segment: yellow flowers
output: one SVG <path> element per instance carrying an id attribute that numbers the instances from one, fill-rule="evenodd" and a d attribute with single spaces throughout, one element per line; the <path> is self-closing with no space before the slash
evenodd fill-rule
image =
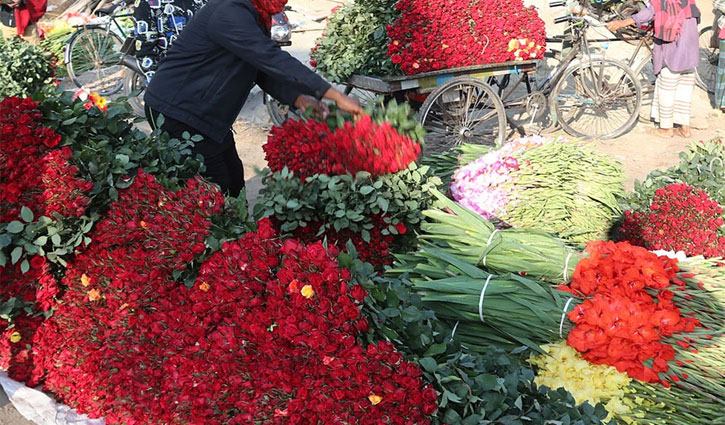
<path id="1" fill-rule="evenodd" d="M 22 338 L 21 334 L 18 332 L 16 331 L 11 334 L 9 339 L 11 343 L 18 343 Z"/>
<path id="2" fill-rule="evenodd" d="M 100 300 L 101 296 L 101 292 L 97 289 L 93 289 L 88 292 L 88 296 L 89 300 L 93 302 L 96 301 Z"/>
<path id="3" fill-rule="evenodd" d="M 82 286 L 86 287 L 89 286 L 90 282 L 90 278 L 85 274 L 84 273 L 81 277 L 81 282 Z"/>
<path id="4" fill-rule="evenodd" d="M 203 282 L 199 285 L 199 289 L 204 292 L 208 292 L 211 287 L 207 282 Z"/>
<path id="5" fill-rule="evenodd" d="M 141 228 L 146 229 L 148 227 L 146 222 L 141 220 L 139 224 Z"/>
<path id="6" fill-rule="evenodd" d="M 300 292 L 302 296 L 308 299 L 312 298 L 315 294 L 314 290 L 311 285 L 304 285 Z"/>
<path id="7" fill-rule="evenodd" d="M 554 389 L 562 387 L 569 391 L 578 403 L 586 401 L 593 405 L 602 402 L 609 413 L 606 421 L 611 420 L 614 416 L 626 414 L 632 409 L 625 401 L 625 394 L 633 390 L 628 390 L 631 380 L 626 374 L 618 372 L 614 367 L 603 365 L 595 365 L 583 359 L 576 350 L 567 345 L 565 341 L 541 346 L 550 356 L 541 355 L 533 357 L 528 361 L 540 368 L 535 379 L 536 384 Z"/>
<path id="8" fill-rule="evenodd" d="M 376 405 L 380 403 L 382 401 L 382 397 L 374 394 L 371 394 L 368 398 L 372 405 Z"/>

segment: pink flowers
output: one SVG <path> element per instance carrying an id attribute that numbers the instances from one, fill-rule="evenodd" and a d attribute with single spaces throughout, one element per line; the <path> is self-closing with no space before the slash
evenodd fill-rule
<path id="1" fill-rule="evenodd" d="M 438 70 L 472 65 L 542 58 L 545 50 L 545 27 L 534 8 L 525 8 L 521 0 L 400 0 L 396 7 L 402 11 L 402 17 L 387 28 L 389 38 L 388 55 L 393 63 L 399 64 L 402 70 L 409 75 Z"/>
<path id="2" fill-rule="evenodd" d="M 510 200 L 510 194 L 504 184 L 511 180 L 509 173 L 519 169 L 519 163 L 516 158 L 516 154 L 530 148 L 541 145 L 547 141 L 539 135 L 517 139 L 507 144 L 503 148 L 491 151 L 480 158 L 460 168 L 453 176 L 453 182 L 450 188 L 453 198 L 462 205 L 475 211 L 487 219 L 497 218 L 503 216 L 506 206 Z"/>

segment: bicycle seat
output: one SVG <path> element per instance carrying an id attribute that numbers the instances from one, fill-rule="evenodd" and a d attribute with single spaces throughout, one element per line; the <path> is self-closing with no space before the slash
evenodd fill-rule
<path id="1" fill-rule="evenodd" d="M 112 5 L 96 10 L 95 14 L 98 16 L 105 16 L 112 15 L 114 11 L 118 8 L 119 4 L 110 4 Z"/>

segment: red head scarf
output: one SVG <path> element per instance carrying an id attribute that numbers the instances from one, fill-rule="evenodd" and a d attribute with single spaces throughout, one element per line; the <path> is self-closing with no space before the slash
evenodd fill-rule
<path id="1" fill-rule="evenodd" d="M 260 21 L 268 30 L 271 26 L 272 16 L 282 12 L 288 0 L 250 0 L 254 5 L 259 13 Z"/>
<path id="2" fill-rule="evenodd" d="M 695 0 L 653 0 L 651 3 L 655 10 L 654 25 L 655 37 L 667 42 L 678 41 L 681 29 L 685 20 L 691 18 L 700 18 L 700 12 L 696 5 Z"/>

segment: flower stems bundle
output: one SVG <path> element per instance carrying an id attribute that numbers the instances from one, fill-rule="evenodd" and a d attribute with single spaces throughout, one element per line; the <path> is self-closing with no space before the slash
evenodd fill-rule
<path id="1" fill-rule="evenodd" d="M 401 257 L 402 261 L 391 273 L 407 273 L 425 304 L 436 312 L 437 317 L 457 324 L 454 336 L 474 351 L 484 350 L 490 345 L 510 347 L 522 344 L 536 349 L 539 344 L 559 339 L 569 331 L 571 323 L 565 316 L 565 311 L 571 311 L 580 301 L 569 293 L 555 289 L 553 286 L 510 273 L 498 276 L 487 273 L 475 266 L 434 249 L 425 249 L 413 256 Z M 412 257 L 418 260 L 409 261 Z"/>
<path id="2" fill-rule="evenodd" d="M 478 266 L 496 274 L 515 273 L 550 282 L 558 283 L 569 280 L 573 273 L 579 260 L 587 255 L 575 250 L 564 241 L 544 232 L 526 229 L 513 229 L 497 230 L 494 225 L 476 213 L 461 206 L 437 192 L 433 192 L 439 202 L 439 209 L 428 210 L 423 213 L 428 219 L 422 226 L 423 233 L 421 237 L 423 243 L 446 254 L 454 256 L 472 265 Z"/>
<path id="3" fill-rule="evenodd" d="M 445 186 L 449 186 L 453 175 L 456 171 L 460 167 L 474 161 L 489 152 L 491 147 L 486 145 L 472 144 L 462 144 L 451 149 L 443 153 L 435 153 L 427 155 L 420 160 L 421 164 L 430 166 L 436 175 L 443 180 Z"/>
<path id="4" fill-rule="evenodd" d="M 579 242 L 606 238 L 613 220 L 621 214 L 618 200 L 624 196 L 623 173 L 621 166 L 610 158 L 581 145 L 556 140 L 534 148 L 526 150 L 517 155 L 519 168 L 511 172 L 511 180 L 502 184 L 511 195 L 502 219 L 516 227 L 540 229 L 559 235 L 563 238 Z"/>

